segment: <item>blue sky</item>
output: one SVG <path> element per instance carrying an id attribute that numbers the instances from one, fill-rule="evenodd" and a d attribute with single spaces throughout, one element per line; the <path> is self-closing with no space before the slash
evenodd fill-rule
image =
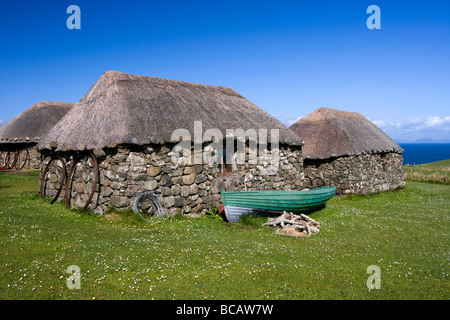
<path id="1" fill-rule="evenodd" d="M 78 102 L 105 71 L 114 70 L 136 74 L 231 87 L 287 125 L 321 106 L 362 113 L 399 142 L 426 138 L 450 140 L 450 3 L 445 1 L 246 1 L 136 1 L 80 1 L 0 1 L 0 121 L 6 122 L 40 100 Z M 369 30 L 366 25 L 368 5 L 377 4 L 381 10 L 381 30 Z M 68 6 L 75 4 L 81 8 L 81 30 L 69 30 L 66 25 Z"/>

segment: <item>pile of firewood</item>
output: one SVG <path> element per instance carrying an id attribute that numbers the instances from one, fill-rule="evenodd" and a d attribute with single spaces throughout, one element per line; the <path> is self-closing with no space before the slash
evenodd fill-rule
<path id="1" fill-rule="evenodd" d="M 284 211 L 282 215 L 276 218 L 269 218 L 267 223 L 264 223 L 263 226 L 276 227 L 276 234 L 297 237 L 308 237 L 313 234 L 318 233 L 320 228 L 320 224 L 306 215 L 302 214 L 298 215 L 291 212 Z"/>

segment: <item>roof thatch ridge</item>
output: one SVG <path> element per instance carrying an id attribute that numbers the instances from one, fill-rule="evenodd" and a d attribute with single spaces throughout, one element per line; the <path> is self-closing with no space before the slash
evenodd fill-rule
<path id="1" fill-rule="evenodd" d="M 177 84 L 183 86 L 193 86 L 202 88 L 206 88 L 213 89 L 211 88 L 221 89 L 228 92 L 227 93 L 242 97 L 238 92 L 231 88 L 222 86 L 210 85 L 193 82 L 177 80 L 158 77 L 125 73 L 118 71 L 111 70 L 103 73 L 102 78 L 110 80 L 125 80 L 150 79 L 153 81 L 159 82 L 162 84 Z"/>
<path id="2" fill-rule="evenodd" d="M 299 120 L 289 127 L 296 134 L 306 142 L 303 148 L 303 153 L 305 157 L 313 159 L 326 159 L 326 158 L 364 153 L 399 152 L 403 151 L 399 145 L 371 121 L 359 113 L 343 111 L 329 108 L 320 108 Z"/>
<path id="3" fill-rule="evenodd" d="M 15 117 L 4 124 L 0 128 L 0 144 L 39 142 L 49 131 L 75 104 L 67 102 L 43 101 L 39 101 Z"/>
<path id="4" fill-rule="evenodd" d="M 225 137 L 225 129 L 254 129 L 267 128 L 270 136 L 270 129 L 280 129 L 280 139 L 287 139 L 293 143 L 301 141 L 295 134 L 279 121 L 262 110 L 231 88 L 179 81 L 160 78 L 127 74 L 116 71 L 106 71 L 88 92 L 60 122 L 52 129 L 47 138 L 40 143 L 40 147 L 44 149 L 56 144 L 59 149 L 79 149 L 79 145 L 87 149 L 100 149 L 113 142 L 120 144 L 134 143 L 141 144 L 148 144 L 152 140 L 165 141 L 170 140 L 172 132 L 176 129 L 186 129 L 192 134 L 195 121 L 202 121 L 204 130 L 214 128 L 220 129 Z"/>

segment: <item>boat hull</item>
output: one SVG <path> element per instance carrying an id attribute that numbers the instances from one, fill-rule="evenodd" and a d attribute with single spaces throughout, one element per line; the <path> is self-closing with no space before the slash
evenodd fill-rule
<path id="1" fill-rule="evenodd" d="M 316 209 L 322 206 L 331 198 L 336 194 L 336 186 L 328 186 L 326 187 L 321 187 L 306 191 L 253 191 L 231 192 L 222 191 L 222 196 L 225 215 L 229 222 L 237 222 L 242 216 L 249 215 L 265 215 L 278 214 L 283 211 L 296 212 L 308 212 Z"/>

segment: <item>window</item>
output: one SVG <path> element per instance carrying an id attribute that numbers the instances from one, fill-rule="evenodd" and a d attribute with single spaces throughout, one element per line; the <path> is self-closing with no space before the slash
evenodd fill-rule
<path id="1" fill-rule="evenodd" d="M 234 157 L 232 154 L 227 156 L 227 151 L 225 147 L 222 151 L 222 155 L 221 170 L 222 173 L 227 173 L 234 172 Z"/>

